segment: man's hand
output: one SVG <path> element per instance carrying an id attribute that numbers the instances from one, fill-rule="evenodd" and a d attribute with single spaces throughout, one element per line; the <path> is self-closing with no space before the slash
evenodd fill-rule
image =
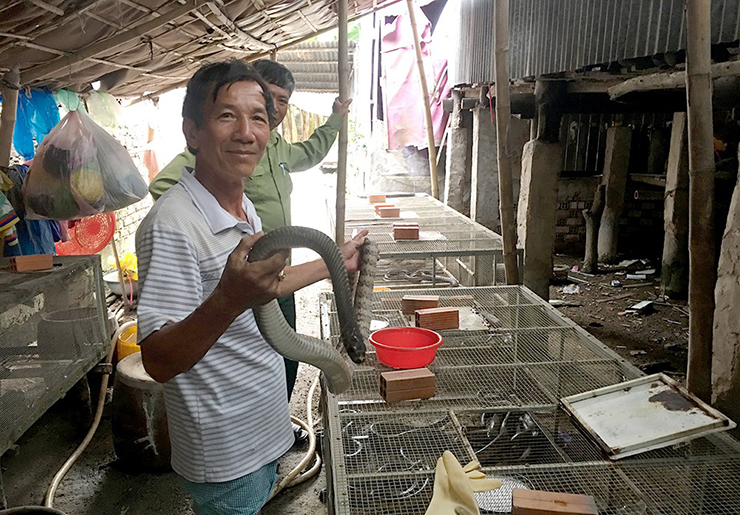
<path id="1" fill-rule="evenodd" d="M 220 293 L 227 302 L 227 306 L 232 307 L 240 313 L 253 307 L 264 304 L 277 297 L 279 293 L 279 275 L 285 266 L 289 250 L 280 251 L 266 260 L 251 262 L 247 261 L 248 254 L 255 242 L 265 234 L 261 232 L 255 235 L 243 237 L 234 251 L 230 254 L 223 274 L 216 288 L 216 292 Z"/>
<path id="2" fill-rule="evenodd" d="M 334 100 L 333 107 L 333 113 L 343 115 L 341 116 L 346 117 L 349 111 L 349 108 L 352 102 L 352 98 L 348 99 L 341 103 L 339 96 Z"/>
<path id="3" fill-rule="evenodd" d="M 354 272 L 358 271 L 361 265 L 362 256 L 358 249 L 364 243 L 365 239 L 368 234 L 368 230 L 365 229 L 360 232 L 353 238 L 343 244 L 340 250 L 344 260 L 345 266 L 348 272 Z"/>

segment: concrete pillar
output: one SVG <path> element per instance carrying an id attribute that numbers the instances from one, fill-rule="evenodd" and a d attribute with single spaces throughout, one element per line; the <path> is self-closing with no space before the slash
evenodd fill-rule
<path id="1" fill-rule="evenodd" d="M 473 108 L 471 191 L 471 218 L 477 222 L 500 234 L 500 222 L 496 130 L 495 123 L 491 123 L 491 112 L 489 107 L 479 107 Z"/>
<path id="2" fill-rule="evenodd" d="M 712 404 L 732 419 L 736 421 L 740 420 L 740 348 L 740 317 L 737 310 L 740 305 L 740 182 L 735 188 L 722 241 L 715 292 L 715 305 L 713 329 L 712 370 Z"/>
<path id="3" fill-rule="evenodd" d="M 665 235 L 662 255 L 661 288 L 662 294 L 674 298 L 686 299 L 688 291 L 689 267 L 688 238 L 689 210 L 689 180 L 688 147 L 686 128 L 686 113 L 675 113 L 673 119 L 666 178 L 664 210 L 664 225 Z"/>
<path id="4" fill-rule="evenodd" d="M 496 136 L 495 123 L 491 124 L 491 112 L 487 106 L 473 108 L 471 195 L 471 218 L 477 222 L 501 234 L 499 202 Z M 522 157 L 524 146 L 529 140 L 530 132 L 530 125 L 529 121 L 512 116 L 509 131 L 509 143 L 513 158 L 512 175 L 513 196 L 515 200 L 519 197 Z"/>
<path id="5" fill-rule="evenodd" d="M 458 91 L 453 91 L 453 108 L 448 136 L 444 196 L 444 203 L 466 216 L 470 215 L 470 193 L 472 138 L 472 125 L 469 121 L 470 114 L 461 109 L 462 94 Z"/>
<path id="6" fill-rule="evenodd" d="M 558 181 L 562 166 L 563 152 L 560 143 L 550 143 L 539 140 L 534 140 L 527 143 L 524 147 L 522 163 L 521 186 L 517 216 L 519 245 L 524 247 L 524 264 L 523 281 L 525 285 L 545 300 L 549 300 L 549 282 L 552 274 L 554 237 L 555 233 L 555 217 L 557 205 Z"/>
<path id="7" fill-rule="evenodd" d="M 608 263 L 615 262 L 617 255 L 617 246 L 619 223 L 625 200 L 625 192 L 630 154 L 631 140 L 631 131 L 628 127 L 616 126 L 608 128 L 606 141 L 603 180 L 605 187 L 605 205 L 598 237 L 598 257 L 600 262 Z"/>

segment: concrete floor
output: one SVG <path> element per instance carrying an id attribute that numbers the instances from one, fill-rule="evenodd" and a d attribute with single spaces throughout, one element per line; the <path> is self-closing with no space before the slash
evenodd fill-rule
<path id="1" fill-rule="evenodd" d="M 173 473 L 155 474 L 132 474 L 119 469 L 114 451 L 108 406 L 94 439 L 59 487 L 54 506 L 71 515 L 99 515 L 103 514 L 138 515 L 192 515 L 189 501 L 179 488 L 177 476 Z M 63 399 L 50 409 L 0 460 L 7 499 L 9 507 L 42 504 L 46 490 L 55 473 L 81 441 L 87 428 L 70 414 L 75 412 L 69 400 Z M 327 176 L 316 170 L 294 175 L 293 222 L 329 231 L 324 198 L 331 195 L 334 176 Z M 326 513 L 326 508 L 319 500 L 319 493 L 325 486 L 324 468 L 319 475 L 303 484 L 285 491 L 263 508 L 262 515 L 295 514 L 304 515 Z M 329 283 L 319 283 L 303 290 L 297 296 L 298 332 L 319 336 L 318 297 L 321 290 L 330 288 Z M 292 413 L 305 420 L 305 408 L 307 392 L 317 370 L 312 367 L 302 365 L 291 403 Z M 302 451 L 290 451 L 281 461 L 280 474 L 287 474 L 303 456 Z M 293 255 L 294 264 L 314 258 L 310 251 L 296 250 Z"/>

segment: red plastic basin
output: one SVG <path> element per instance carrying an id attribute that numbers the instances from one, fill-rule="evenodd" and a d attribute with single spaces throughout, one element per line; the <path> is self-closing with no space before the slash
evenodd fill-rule
<path id="1" fill-rule="evenodd" d="M 376 331 L 370 335 L 369 340 L 375 347 L 377 356 L 380 362 L 394 368 L 409 369 L 424 367 L 434 360 L 437 348 L 444 342 L 441 335 L 429 329 L 413 327 L 395 327 L 386 328 Z"/>

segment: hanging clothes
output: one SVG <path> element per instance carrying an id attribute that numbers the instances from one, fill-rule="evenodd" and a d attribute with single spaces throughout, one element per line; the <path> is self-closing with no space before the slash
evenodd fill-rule
<path id="1" fill-rule="evenodd" d="M 426 148 L 428 144 L 424 106 L 425 101 L 421 94 L 421 82 L 419 77 L 413 35 L 409 17 L 407 12 L 400 10 L 396 16 L 386 18 L 387 22 L 382 26 L 382 73 L 383 105 L 385 109 L 389 149 L 395 149 L 407 146 L 414 146 L 420 149 Z M 430 96 L 428 100 L 431 110 L 435 145 L 440 144 L 447 121 L 447 113 L 443 110 L 442 99 L 449 96 L 450 88 L 447 75 L 447 60 L 441 57 L 445 53 L 437 49 L 433 40 L 431 23 L 419 6 L 414 5 L 419 31 L 420 44 L 425 67 L 425 73 Z"/>
<path id="2" fill-rule="evenodd" d="M 35 154 L 35 142 L 37 146 L 43 139 L 60 120 L 59 112 L 56 101 L 52 93 L 47 89 L 26 89 L 19 92 L 13 139 L 13 145 L 16 151 L 26 160 L 32 159 Z"/>

